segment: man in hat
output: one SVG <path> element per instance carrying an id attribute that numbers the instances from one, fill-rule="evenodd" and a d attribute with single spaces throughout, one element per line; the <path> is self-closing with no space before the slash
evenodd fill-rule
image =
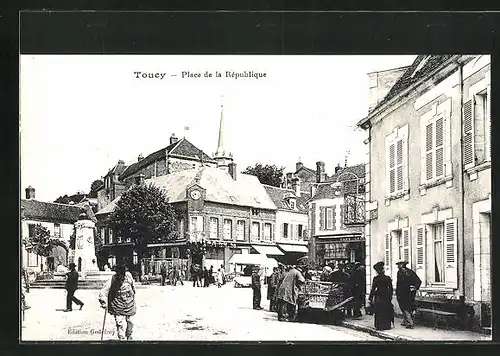
<path id="1" fill-rule="evenodd" d="M 354 269 L 350 276 L 349 281 L 350 288 L 351 294 L 354 298 L 353 303 L 353 315 L 355 318 L 359 318 L 362 316 L 361 311 L 361 307 L 363 306 L 363 302 L 365 298 L 366 290 L 366 275 L 364 266 L 359 262 L 354 263 Z"/>
<path id="2" fill-rule="evenodd" d="M 284 278 L 279 288 L 278 294 L 279 306 L 278 316 L 278 320 L 283 321 L 294 321 L 296 317 L 297 299 L 298 299 L 299 289 L 305 282 L 305 278 L 304 278 L 300 267 L 292 266 Z"/>
<path id="3" fill-rule="evenodd" d="M 67 276 L 66 283 L 67 297 L 67 301 L 66 312 L 72 311 L 72 303 L 74 302 L 79 305 L 81 310 L 84 304 L 83 302 L 78 299 L 73 295 L 78 288 L 78 281 L 79 275 L 76 270 L 76 266 L 73 262 L 69 264 L 70 271 L 65 275 Z"/>
<path id="4" fill-rule="evenodd" d="M 259 272 L 259 266 L 254 266 L 251 277 L 251 285 L 253 292 L 253 309 L 260 310 L 264 309 L 260 305 L 261 303 L 261 284 Z"/>
<path id="5" fill-rule="evenodd" d="M 396 287 L 396 297 L 400 308 L 403 314 L 403 320 L 402 325 L 409 329 L 413 328 L 414 324 L 412 316 L 412 313 L 415 308 L 414 302 L 415 302 L 416 291 L 420 288 L 421 281 L 415 272 L 407 267 L 408 261 L 402 260 L 397 262 L 398 269 Z"/>

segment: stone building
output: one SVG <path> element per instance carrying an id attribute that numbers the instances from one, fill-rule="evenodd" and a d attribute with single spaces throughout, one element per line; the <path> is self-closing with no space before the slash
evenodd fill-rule
<path id="1" fill-rule="evenodd" d="M 419 302 L 433 306 L 422 309 L 425 319 L 450 314 L 450 320 L 458 318 L 461 327 L 477 329 L 491 326 L 491 277 L 490 273 L 491 217 L 490 57 L 485 55 L 420 55 L 405 71 L 388 92 L 358 125 L 366 130 L 369 162 L 366 167 L 366 205 L 368 221 L 366 225 L 367 285 L 371 283 L 373 264 L 380 260 L 385 261 L 388 275 L 395 280 L 396 274 L 395 262 L 400 259 L 407 259 L 411 268 L 417 272 L 423 282 L 418 296 Z"/>
<path id="2" fill-rule="evenodd" d="M 300 157 L 296 164 L 296 168 L 295 172 L 286 173 L 284 178 L 282 187 L 288 189 L 293 189 L 294 184 L 296 179 L 300 179 L 300 188 L 302 192 L 306 192 L 310 194 L 311 189 L 311 185 L 316 182 L 317 179 L 316 174 L 316 170 L 307 167 L 302 163 Z"/>
<path id="3" fill-rule="evenodd" d="M 318 161 L 318 180 L 313 187 L 313 194 L 309 201 L 309 225 L 310 229 L 309 246 L 309 258 L 321 266 L 330 263 L 364 262 L 365 255 L 364 228 L 364 164 L 341 168 L 337 166 L 333 175 L 325 179 L 321 173 L 324 169 L 324 164 Z"/>
<path id="4" fill-rule="evenodd" d="M 86 210 L 83 207 L 74 205 L 46 202 L 39 201 L 35 199 L 35 189 L 30 186 L 26 190 L 26 199 L 21 199 L 21 239 L 33 236 L 35 225 L 40 224 L 48 230 L 51 238 L 56 239 L 62 242 L 61 246 L 54 247 L 51 254 L 47 257 L 40 256 L 33 252 L 27 252 L 23 243 L 22 245 L 22 264 L 28 271 L 38 272 L 47 270 L 52 271 L 56 269 L 59 264 L 67 266 L 70 261 L 70 240 L 74 232 L 74 223 L 77 221 L 80 214 Z"/>

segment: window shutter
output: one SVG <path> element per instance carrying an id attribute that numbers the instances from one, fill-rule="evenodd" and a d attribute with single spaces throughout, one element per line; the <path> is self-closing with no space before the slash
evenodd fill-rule
<path id="1" fill-rule="evenodd" d="M 474 100 L 472 99 L 464 103 L 463 108 L 463 158 L 464 168 L 467 169 L 474 166 L 475 162 L 474 147 Z"/>
<path id="2" fill-rule="evenodd" d="M 332 225 L 331 229 L 334 230 L 336 230 L 336 207 L 335 205 L 331 207 L 332 213 Z"/>
<path id="3" fill-rule="evenodd" d="M 425 225 L 417 225 L 416 228 L 416 273 L 422 281 L 422 286 L 425 286 L 425 278 L 426 274 L 425 270 L 426 264 L 426 253 L 425 244 L 426 238 Z"/>
<path id="4" fill-rule="evenodd" d="M 443 118 L 438 118 L 435 123 L 435 145 L 436 149 L 435 154 L 435 177 L 442 177 L 444 173 L 444 131 L 443 133 L 444 127 L 444 122 Z"/>
<path id="5" fill-rule="evenodd" d="M 392 144 L 389 147 L 389 183 L 390 193 L 394 193 L 395 192 L 396 184 L 396 173 L 394 168 L 395 166 L 395 146 L 396 145 Z"/>
<path id="6" fill-rule="evenodd" d="M 325 211 L 325 207 L 320 207 L 320 230 L 325 230 L 325 220 L 326 216 Z"/>
<path id="7" fill-rule="evenodd" d="M 403 190 L 403 143 L 404 143 L 402 139 L 397 140 L 396 149 L 396 159 L 397 169 L 396 173 L 397 181 L 396 179 L 397 184 L 396 187 L 397 191 L 399 191 Z"/>
<path id="8" fill-rule="evenodd" d="M 312 204 L 311 205 L 311 234 L 314 236 L 316 233 L 316 204 L 314 203 Z"/>
<path id="9" fill-rule="evenodd" d="M 446 263 L 445 278 L 446 285 L 453 288 L 458 288 L 457 279 L 457 221 L 456 217 L 451 219 L 445 220 L 445 259 Z"/>
<path id="10" fill-rule="evenodd" d="M 385 239 L 384 244 L 385 248 L 384 261 L 386 273 L 390 274 L 391 268 L 391 237 L 390 233 L 386 233 L 385 235 Z"/>
<path id="11" fill-rule="evenodd" d="M 411 241 L 410 228 L 408 227 L 409 228 L 404 228 L 402 229 L 403 249 L 403 259 L 407 261 L 409 266 L 411 267 L 412 266 L 411 261 Z"/>
<path id="12" fill-rule="evenodd" d="M 485 119 L 486 125 L 485 135 L 486 143 L 486 160 L 491 160 L 491 87 L 492 86 L 488 85 L 487 90 L 487 97 L 486 106 L 487 104 L 486 113 L 486 121 Z"/>
<path id="13" fill-rule="evenodd" d="M 409 168 L 408 161 L 408 149 L 409 151 L 408 142 L 408 136 L 405 136 L 403 140 L 403 188 L 405 191 L 409 189 L 409 185 L 408 168 Z"/>
<path id="14" fill-rule="evenodd" d="M 425 149 L 426 153 L 425 172 L 426 172 L 425 179 L 428 180 L 432 179 L 434 175 L 433 174 L 433 151 L 432 151 L 434 146 L 433 143 L 433 123 L 430 123 L 426 125 L 425 134 Z"/>
<path id="15" fill-rule="evenodd" d="M 451 141 L 451 116 L 449 112 L 446 112 L 446 115 L 444 119 L 444 176 L 452 176 L 452 169 L 451 154 L 452 150 Z"/>

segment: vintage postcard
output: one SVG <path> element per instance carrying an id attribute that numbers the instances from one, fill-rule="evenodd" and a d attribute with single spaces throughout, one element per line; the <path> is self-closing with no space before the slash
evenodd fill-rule
<path id="1" fill-rule="evenodd" d="M 21 235 L 21 341 L 331 341 L 376 342 L 394 340 L 429 341 L 468 341 L 491 340 L 491 194 L 490 55 L 432 55 L 423 53 L 419 55 L 323 55 L 319 56 L 229 55 L 20 55 Z"/>

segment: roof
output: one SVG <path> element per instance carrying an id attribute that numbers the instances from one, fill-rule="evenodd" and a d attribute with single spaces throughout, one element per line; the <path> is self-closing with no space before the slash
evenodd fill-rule
<path id="1" fill-rule="evenodd" d="M 120 162 L 114 166 L 106 175 L 106 176 L 110 174 L 120 175 L 125 171 L 128 166 L 121 162 Z M 101 187 L 97 189 L 95 190 L 99 190 L 104 184 L 103 184 L 99 186 Z"/>
<path id="2" fill-rule="evenodd" d="M 206 191 L 205 201 L 226 204 L 272 210 L 276 210 L 276 206 L 268 195 L 256 176 L 241 173 L 237 175 L 237 180 L 232 179 L 228 172 L 219 168 L 211 167 L 201 167 L 199 168 L 185 170 L 145 180 L 146 184 L 151 183 L 163 189 L 170 203 L 174 203 L 187 201 L 186 189 L 192 185 L 197 184 Z M 99 215 L 111 213 L 116 208 L 116 204 L 120 198 L 119 196 L 95 215 Z"/>
<path id="3" fill-rule="evenodd" d="M 443 64 L 454 55 L 419 55 L 396 82 L 382 100 L 372 109 L 371 113 L 373 113 L 389 101 L 403 92 L 427 76 L 437 68 Z M 413 73 L 425 58 L 428 57 L 424 65 L 414 74 Z M 357 124 L 359 125 L 365 122 L 370 116 L 369 117 L 362 120 Z"/>
<path id="4" fill-rule="evenodd" d="M 25 199 L 21 199 L 21 209 L 23 209 L 23 218 L 28 219 L 39 220 L 48 222 L 65 223 L 73 223 L 78 221 L 79 215 L 85 210 L 80 207 L 81 206 L 56 203 L 44 202 L 31 199 L 27 200 Z"/>
<path id="5" fill-rule="evenodd" d="M 343 185 L 344 192 L 352 193 L 356 192 L 356 182 L 352 181 L 356 178 L 351 174 L 347 174 L 350 173 L 356 174 L 360 179 L 364 179 L 365 175 L 365 164 L 359 164 L 354 166 L 349 166 L 343 169 L 341 169 L 330 178 L 325 181 L 324 184 L 319 184 L 311 200 L 327 199 L 331 199 L 335 197 L 335 189 L 332 185 L 337 181 L 337 177 L 340 177 L 339 182 L 350 182 L 351 184 L 348 183 Z M 364 193 L 364 184 L 360 182 L 359 185 L 359 193 Z"/>
<path id="6" fill-rule="evenodd" d="M 311 173 L 315 175 L 316 174 L 316 170 L 303 166 L 300 169 L 296 170 L 295 174 L 296 173 L 297 173 L 302 170 L 307 171 L 305 172 Z"/>
<path id="7" fill-rule="evenodd" d="M 287 200 L 287 196 L 296 197 L 296 205 L 299 212 L 307 213 L 307 202 L 310 197 L 310 193 L 301 192 L 301 196 L 297 197 L 292 189 L 281 188 L 268 185 L 263 185 L 268 195 L 275 205 L 278 210 L 295 211 L 295 210 L 291 208 Z"/>
<path id="8" fill-rule="evenodd" d="M 178 155 L 191 158 L 196 160 L 200 160 L 200 156 L 202 157 L 203 161 L 214 162 L 212 158 L 192 144 L 187 139 L 183 138 L 178 141 L 147 156 L 141 160 L 127 167 L 120 175 L 120 179 L 127 177 L 135 173 L 148 166 L 157 160 L 167 156 L 168 155 Z"/>

